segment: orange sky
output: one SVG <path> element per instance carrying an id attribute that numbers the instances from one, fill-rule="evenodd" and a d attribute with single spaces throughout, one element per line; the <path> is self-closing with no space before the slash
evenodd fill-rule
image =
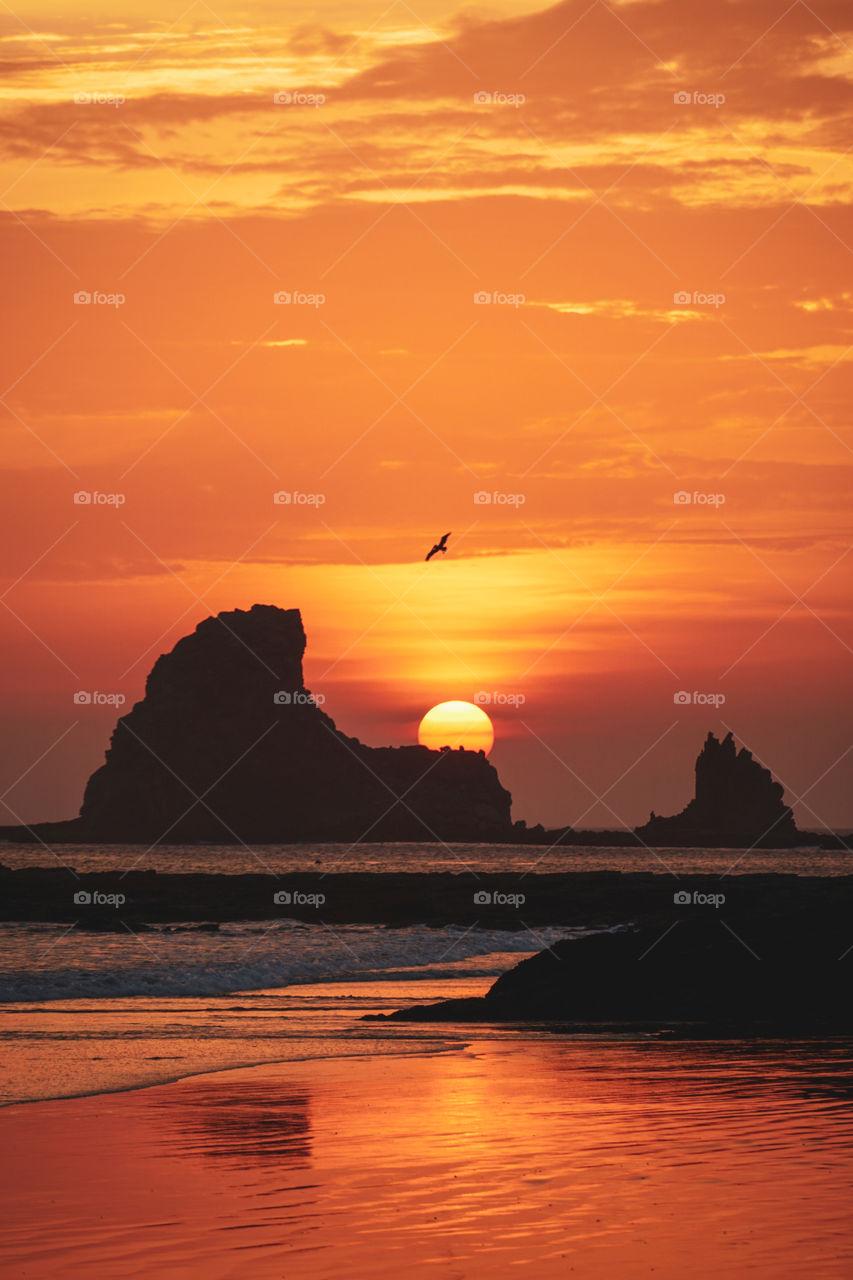
<path id="1" fill-rule="evenodd" d="M 707 10 L 689 3 L 497 4 L 484 8 L 332 1 L 287 19 L 281 5 L 101 4 L 85 16 L 67 1 L 5 9 L 0 20 L 0 225 L 6 269 L 0 421 L 5 457 L 2 772 L 8 821 L 71 816 L 106 744 L 115 708 L 73 705 L 80 688 L 139 698 L 152 661 L 210 612 L 261 602 L 301 607 L 309 637 L 306 677 L 341 728 L 373 744 L 414 742 L 418 720 L 433 703 L 489 693 L 498 738 L 492 757 L 515 798 L 514 817 L 617 827 L 680 808 L 691 792 L 692 761 L 707 730 L 731 728 L 785 784 L 802 826 L 851 825 L 851 432 L 853 15 L 841 2 L 805 6 L 755 0 Z M 422 561 L 444 530 L 454 530 L 446 560 Z M 719 705 L 674 703 L 678 691 L 714 697 Z M 75 505 L 76 491 L 124 499 Z M 277 491 L 316 499 L 276 504 Z"/>

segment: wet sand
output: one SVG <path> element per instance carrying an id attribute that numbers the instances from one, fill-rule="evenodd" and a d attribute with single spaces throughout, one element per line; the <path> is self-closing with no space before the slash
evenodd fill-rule
<path id="1" fill-rule="evenodd" d="M 853 1085 L 849 1042 L 692 1044 L 527 1038 L 521 1029 L 514 1038 L 476 1040 L 430 1052 L 297 1061 L 205 1075 L 131 1092 L 11 1106 L 0 1113 L 6 1231 L 0 1269 L 13 1280 L 85 1276 L 90 1280 L 229 1278 L 535 1275 L 546 1277 L 751 1277 L 755 1280 L 826 1280 L 853 1275 L 849 1190 L 853 1168 Z"/>

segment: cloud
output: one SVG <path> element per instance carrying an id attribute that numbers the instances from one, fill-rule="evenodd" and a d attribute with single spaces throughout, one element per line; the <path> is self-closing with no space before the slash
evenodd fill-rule
<path id="1" fill-rule="evenodd" d="M 29 106 L 6 106 L 0 121 L 0 148 L 8 161 L 33 160 L 53 168 L 112 169 L 160 178 L 153 196 L 183 200 L 179 182 L 166 186 L 167 174 L 212 180 L 233 165 L 215 193 L 225 207 L 264 207 L 278 190 L 282 201 L 318 205 L 354 197 L 386 202 L 415 185 L 412 201 L 464 200 L 472 193 L 511 193 L 520 198 L 604 199 L 618 208 L 672 201 L 782 208 L 795 192 L 815 204 L 836 205 L 851 196 L 853 173 L 846 153 L 853 94 L 844 42 L 850 38 L 850 11 L 836 0 L 818 16 L 801 4 L 779 17 L 768 0 L 728 6 L 724 23 L 714 10 L 685 10 L 676 0 L 608 7 L 567 0 L 540 12 L 493 19 L 467 18 L 442 35 L 422 26 L 414 39 L 392 29 L 365 36 L 304 24 L 293 30 L 208 30 L 194 22 L 160 42 L 126 32 L 89 47 L 95 89 L 121 90 L 127 99 L 119 110 L 73 103 L 82 72 L 74 49 L 62 51 L 70 71 L 49 62 L 21 68 Z M 274 106 L 273 93 L 283 87 L 270 72 L 285 45 L 291 50 L 286 85 L 326 99 L 321 109 Z M 473 101 L 476 93 L 524 96 L 523 107 Z M 288 185 L 271 187 L 261 179 L 288 173 Z M 221 66 L 218 83 L 209 77 L 212 57 Z M 724 104 L 708 106 L 704 97 L 723 94 Z M 139 200 L 143 186 L 129 185 L 127 195 Z M 102 171 L 90 185 L 93 192 L 106 182 Z M 688 94 L 689 104 L 674 103 L 677 92 Z"/>

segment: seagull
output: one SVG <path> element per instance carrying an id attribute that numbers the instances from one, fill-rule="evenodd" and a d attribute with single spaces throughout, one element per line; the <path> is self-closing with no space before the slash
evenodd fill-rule
<path id="1" fill-rule="evenodd" d="M 451 536 L 451 531 L 443 535 L 438 543 L 434 545 L 424 559 L 428 562 L 437 552 L 446 553 L 447 549 L 446 543 L 448 538 Z"/>

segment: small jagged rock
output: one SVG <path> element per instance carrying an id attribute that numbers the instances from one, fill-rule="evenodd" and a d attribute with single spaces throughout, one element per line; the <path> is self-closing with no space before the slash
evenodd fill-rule
<path id="1" fill-rule="evenodd" d="M 695 765 L 696 781 L 695 796 L 680 814 L 670 817 L 661 817 L 652 812 L 648 822 L 636 832 L 647 844 L 673 846 L 754 846 L 783 847 L 798 843 L 800 839 L 791 809 L 785 805 L 783 788 L 761 764 L 754 760 L 751 752 L 742 747 L 738 752 L 731 732 L 721 742 L 710 732 Z"/>

